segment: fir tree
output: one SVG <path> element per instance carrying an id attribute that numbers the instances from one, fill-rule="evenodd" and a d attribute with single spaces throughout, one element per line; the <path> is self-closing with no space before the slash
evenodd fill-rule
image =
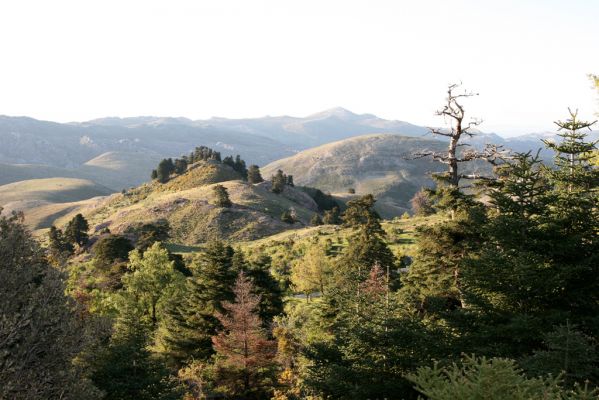
<path id="1" fill-rule="evenodd" d="M 87 220 L 79 213 L 70 221 L 68 223 L 65 229 L 64 235 L 65 239 L 71 243 L 76 245 L 83 246 L 88 243 L 88 236 L 87 232 L 89 228 Z"/>
<path id="2" fill-rule="evenodd" d="M 276 194 L 283 192 L 284 188 L 287 183 L 287 179 L 282 170 L 278 170 L 276 174 L 271 178 L 272 187 L 271 190 L 274 193 L 278 193 Z"/>
<path id="3" fill-rule="evenodd" d="M 166 305 L 164 321 L 159 330 L 157 341 L 163 353 L 169 357 L 171 363 L 178 365 L 189 359 L 207 360 L 212 354 L 211 338 L 219 326 L 219 322 L 214 316 L 215 311 L 222 310 L 220 302 L 232 300 L 233 296 L 232 289 L 236 274 L 233 268 L 234 250 L 218 240 L 207 244 L 205 251 L 194 258 L 190 266 L 193 275 L 187 278 L 182 292 L 170 300 Z"/>
<path id="4" fill-rule="evenodd" d="M 62 231 L 53 225 L 52 225 L 48 233 L 48 238 L 49 242 L 48 244 L 50 255 L 53 259 L 62 260 L 72 254 L 73 250 L 72 244 L 67 241 Z"/>
<path id="5" fill-rule="evenodd" d="M 249 183 L 255 184 L 263 182 L 264 180 L 261 175 L 259 167 L 256 165 L 250 165 L 250 166 L 248 170 L 248 179 Z"/>
<path id="6" fill-rule="evenodd" d="M 181 394 L 174 381 L 160 361 L 154 357 L 147 348 L 152 330 L 150 326 L 144 318 L 144 312 L 138 309 L 134 303 L 124 301 L 120 308 L 119 315 L 115 323 L 114 332 L 107 347 L 101 349 L 91 357 L 92 380 L 105 394 L 104 399 L 121 400 L 179 399 Z"/>
<path id="7" fill-rule="evenodd" d="M 239 272 L 233 291 L 236 301 L 222 303 L 223 311 L 215 313 L 222 327 L 218 334 L 212 338 L 216 356 L 216 384 L 226 395 L 239 398 L 263 398 L 273 384 L 272 371 L 274 366 L 275 342 L 267 339 L 258 312 L 260 297 L 254 294 L 253 285 L 243 272 Z"/>
<path id="8" fill-rule="evenodd" d="M 89 342 L 83 326 L 76 313 L 77 305 L 65 295 L 64 276 L 55 268 L 47 264 L 42 250 L 23 225 L 22 214 L 9 217 L 0 216 L 0 355 L 0 398 L 17 400 L 70 398 L 75 399 L 93 399 L 101 397 L 89 384 L 81 370 L 81 364 L 74 364 L 74 360 Z"/>
<path id="9" fill-rule="evenodd" d="M 174 172 L 178 174 L 183 174 L 187 169 L 187 164 L 188 166 L 187 160 L 182 158 L 183 159 L 176 159 L 174 165 Z"/>
<path id="10" fill-rule="evenodd" d="M 169 181 L 170 175 L 174 172 L 175 168 L 174 163 L 173 165 L 172 159 L 168 158 L 170 159 L 165 159 L 161 160 L 157 168 L 157 180 L 161 183 L 165 183 Z"/>
<path id="11" fill-rule="evenodd" d="M 223 186 L 219 184 L 218 184 L 213 187 L 213 190 L 215 198 L 215 205 L 219 207 L 228 208 L 232 207 L 232 203 L 229 197 L 227 189 Z"/>

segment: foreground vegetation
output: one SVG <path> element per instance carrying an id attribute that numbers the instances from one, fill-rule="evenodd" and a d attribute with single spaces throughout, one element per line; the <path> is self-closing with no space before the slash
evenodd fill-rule
<path id="1" fill-rule="evenodd" d="M 294 193 L 293 179 L 278 170 L 269 183 L 263 181 L 256 166 L 247 171 L 239 158 L 225 169 L 207 147 L 183 161 L 162 160 L 153 183 L 114 197 L 110 204 L 87 215 L 77 214 L 63 226 L 50 229 L 47 249 L 42 249 L 23 226 L 22 214 L 0 218 L 0 311 L 0 399 L 208 399 L 418 399 L 597 399 L 599 383 L 599 177 L 594 143 L 587 142 L 584 129 L 592 126 L 572 115 L 560 124 L 563 142 L 546 144 L 556 155 L 552 168 L 545 165 L 532 153 L 495 157 L 494 177 L 476 177 L 476 190 L 462 191 L 457 166 L 438 176 L 436 189 L 421 192 L 412 200 L 414 215 L 381 222 L 372 194 L 349 200 L 343 211 L 308 190 L 303 192 L 319 205 L 310 215 L 305 207 L 302 214 L 290 208 L 279 210 L 281 224 L 303 224 L 302 229 L 284 230 L 266 238 L 242 241 L 224 237 L 191 243 L 181 241 L 174 218 L 162 223 L 142 219 L 153 196 L 195 190 L 199 176 L 209 178 L 197 189 L 211 196 L 210 212 L 227 213 L 241 201 L 233 189 L 240 186 L 274 202 Z M 89 229 L 102 221 L 107 206 L 122 211 L 120 201 L 137 210 L 137 222 L 117 231 L 111 224 Z"/>

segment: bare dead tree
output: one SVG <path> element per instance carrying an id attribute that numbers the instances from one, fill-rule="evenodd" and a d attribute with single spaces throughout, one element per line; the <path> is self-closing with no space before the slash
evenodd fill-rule
<path id="1" fill-rule="evenodd" d="M 437 179 L 444 181 L 452 187 L 458 188 L 461 179 L 480 180 L 493 180 L 493 177 L 480 174 L 465 174 L 460 172 L 459 164 L 477 160 L 484 160 L 494 165 L 498 165 L 508 157 L 508 151 L 497 145 L 487 144 L 484 150 L 477 150 L 473 148 L 458 152 L 459 147 L 470 146 L 469 144 L 460 142 L 464 136 L 472 137 L 477 134 L 472 130 L 481 124 L 482 120 L 473 118 L 466 122 L 465 117 L 465 109 L 460 99 L 470 98 L 479 94 L 472 92 L 455 93 L 462 84 L 449 84 L 446 101 L 442 109 L 438 110 L 435 114 L 449 120 L 450 129 L 438 128 L 428 128 L 432 134 L 449 138 L 448 150 L 440 152 L 427 150 L 418 151 L 412 155 L 411 159 L 430 157 L 435 161 L 447 165 L 448 170 L 445 172 L 433 174 Z"/>

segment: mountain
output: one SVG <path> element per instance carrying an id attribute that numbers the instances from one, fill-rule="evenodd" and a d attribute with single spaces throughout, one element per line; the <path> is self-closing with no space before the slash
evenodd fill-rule
<path id="1" fill-rule="evenodd" d="M 37 225 L 36 229 L 48 227 L 51 222 L 62 226 L 76 213 L 82 212 L 89 221 L 91 230 L 98 232 L 106 228 L 115 233 L 129 234 L 141 224 L 148 223 L 159 224 L 168 223 L 171 228 L 171 238 L 176 243 L 187 245 L 195 245 L 206 241 L 211 238 L 226 238 L 230 240 L 251 240 L 281 232 L 290 229 L 305 227 L 318 207 L 313 199 L 301 190 L 287 186 L 282 194 L 275 194 L 270 191 L 270 181 L 254 185 L 242 180 L 238 173 L 228 166 L 220 163 L 201 161 L 190 166 L 187 172 L 177 176 L 164 184 L 153 181 L 127 191 L 91 201 L 68 205 L 68 211 L 57 213 L 57 218 L 53 220 L 37 218 L 46 222 L 46 226 Z M 216 183 L 226 187 L 234 206 L 229 208 L 215 207 L 213 189 Z M 290 208 L 294 208 L 298 221 L 293 225 L 280 221 L 281 214 Z"/>
<path id="2" fill-rule="evenodd" d="M 85 122 L 61 123 L 41 121 L 26 117 L 0 117 L 0 185 L 33 179 L 64 178 L 87 180 L 115 192 L 147 182 L 151 171 L 163 157 L 179 157 L 199 145 L 209 146 L 225 155 L 241 154 L 248 164 L 264 165 L 283 158 L 288 159 L 301 151 L 324 144 L 370 134 L 387 134 L 419 138 L 423 140 L 444 139 L 430 136 L 427 128 L 396 120 L 386 120 L 371 114 L 357 114 L 342 108 L 333 108 L 301 118 L 286 116 L 240 119 L 215 118 L 194 121 L 186 118 L 156 117 L 148 116 L 125 118 L 108 117 Z M 327 175 L 328 170 L 322 168 L 322 175 L 315 184 L 325 190 L 341 192 L 351 185 L 361 192 L 370 191 L 380 194 L 395 193 L 398 181 L 402 183 L 401 193 L 381 197 L 381 203 L 387 202 L 393 214 L 406 208 L 406 199 L 415 189 L 407 189 L 408 185 L 417 186 L 430 183 L 424 175 L 416 179 L 422 162 L 398 162 L 397 154 L 402 151 L 395 142 L 390 149 L 380 146 L 369 147 L 366 159 L 389 165 L 385 168 L 374 168 L 373 177 L 354 175 Z M 541 139 L 556 139 L 555 133 L 531 134 L 513 138 L 504 138 L 493 133 L 478 132 L 473 138 L 466 138 L 466 142 L 478 148 L 488 143 L 499 144 L 516 151 L 525 152 L 543 147 Z M 313 178 L 304 178 L 299 171 L 307 168 L 299 165 L 282 169 L 296 176 L 297 182 L 312 184 Z M 553 156 L 549 151 L 542 151 L 541 156 L 548 161 Z M 597 130 L 590 137 L 599 138 Z M 406 145 L 406 139 L 396 139 Z M 407 179 L 406 174 L 414 178 Z"/>
<path id="3" fill-rule="evenodd" d="M 269 177 L 279 169 L 293 176 L 295 184 L 315 187 L 343 198 L 350 198 L 354 195 L 349 193 L 349 188 L 354 189 L 357 195 L 372 193 L 376 195 L 378 211 L 385 217 L 400 215 L 409 208 L 408 202 L 421 187 L 433 185 L 429 173 L 443 170 L 442 166 L 427 159 L 409 159 L 413 152 L 426 149 L 440 151 L 446 148 L 446 143 L 428 138 L 419 138 L 395 135 L 376 134 L 350 138 L 303 151 L 291 157 L 273 162 L 261 169 L 264 177 Z"/>

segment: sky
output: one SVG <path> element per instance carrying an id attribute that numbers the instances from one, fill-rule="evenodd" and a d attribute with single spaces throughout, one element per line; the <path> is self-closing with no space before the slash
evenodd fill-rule
<path id="1" fill-rule="evenodd" d="M 553 130 L 553 121 L 567 117 L 567 107 L 578 108 L 582 117 L 592 118 L 599 105 L 586 74 L 599 72 L 599 0 L 451 0 L 359 0 L 140 0 L 38 0 L 1 1 L 0 7 L 0 115 L 22 115 L 59 122 L 79 121 L 108 116 L 182 116 L 199 120 L 214 116 L 234 118 L 279 115 L 305 116 L 337 105 L 358 113 L 372 113 L 384 118 L 402 120 L 421 125 L 438 126 L 444 122 L 433 115 L 443 101 L 448 83 L 462 82 L 464 87 L 481 94 L 467 102 L 467 114 L 483 119 L 482 130 L 507 135 Z"/>

